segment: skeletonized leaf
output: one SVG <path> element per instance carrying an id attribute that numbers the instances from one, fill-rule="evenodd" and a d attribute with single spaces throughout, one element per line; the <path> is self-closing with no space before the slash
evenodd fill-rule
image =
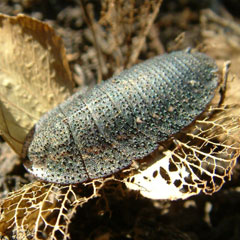
<path id="1" fill-rule="evenodd" d="M 60 38 L 55 34 L 54 30 L 45 23 L 39 21 L 23 15 L 12 17 L 0 14 L 0 133 L 16 152 L 20 154 L 22 150 L 22 146 L 27 133 L 42 114 L 51 109 L 70 95 L 73 86 L 69 66 L 67 61 L 63 44 Z"/>
<path id="2" fill-rule="evenodd" d="M 41 239 L 49 239 L 53 240 L 62 239 L 70 239 L 68 228 L 72 217 L 75 212 L 77 207 L 83 205 L 93 198 L 98 196 L 100 190 L 104 184 L 104 182 L 93 182 L 85 186 L 83 185 L 77 187 L 72 185 L 59 185 L 50 183 L 38 182 L 36 181 L 24 186 L 20 189 L 12 193 L 2 201 L 0 201 L 0 209 L 1 213 L 0 218 L 0 236 L 14 236 L 14 239 L 32 239 L 36 240 Z"/>

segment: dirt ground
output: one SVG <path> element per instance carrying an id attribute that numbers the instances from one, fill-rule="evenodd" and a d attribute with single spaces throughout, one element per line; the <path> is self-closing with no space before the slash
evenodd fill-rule
<path id="1" fill-rule="evenodd" d="M 125 189 L 113 191 L 103 191 L 103 197 L 92 199 L 82 207 L 79 207 L 69 227 L 69 232 L 72 240 L 81 239 L 106 240 L 121 240 L 128 239 L 141 240 L 145 239 L 154 240 L 203 240 L 207 239 L 216 240 L 222 239 L 229 240 L 240 240 L 240 193 L 239 174 L 240 166 L 236 165 L 231 182 L 226 183 L 221 190 L 211 196 L 202 194 L 186 200 L 170 201 L 155 201 L 144 198 L 135 192 L 130 192 Z M 52 26 L 63 39 L 67 52 L 67 57 L 73 74 L 73 78 L 77 87 L 82 88 L 87 85 L 91 85 L 120 71 L 131 63 L 131 54 L 127 54 L 132 45 L 131 38 L 137 37 L 137 32 L 131 32 L 123 43 L 119 43 L 120 55 L 116 47 L 109 50 L 105 45 L 112 41 L 104 41 L 107 32 L 112 30 L 106 23 L 106 32 L 96 26 L 95 30 L 103 57 L 101 73 L 100 75 L 95 44 L 81 6 L 77 0 L 43 0 L 5 0 L 0 2 L 0 12 L 11 15 L 23 13 L 47 22 Z M 214 27 L 208 14 L 205 9 L 210 9 L 221 18 L 238 25 L 240 20 L 239 12 L 240 2 L 236 0 L 205 0 L 201 1 L 191 0 L 165 0 L 162 5 L 145 43 L 144 43 L 136 62 L 164 52 L 191 47 L 203 48 L 214 39 L 209 33 Z M 18 158 L 1 138 L 0 149 L 0 197 L 4 197 L 10 192 L 29 182 L 32 178 L 26 171 Z M 210 49 L 209 54 L 218 58 L 219 62 L 230 59 L 233 61 L 233 70 L 237 74 L 240 49 L 240 35 L 226 24 L 223 28 L 225 33 L 229 38 L 233 37 L 235 49 L 231 51 L 227 47 Z M 103 19 L 103 8 L 100 1 L 86 1 L 84 8 L 96 22 Z M 176 42 L 184 31 L 186 37 Z M 143 1 L 136 1 L 140 10 Z M 224 40 L 218 36 L 219 41 L 224 45 Z M 127 56 L 121 56 L 123 52 Z"/>

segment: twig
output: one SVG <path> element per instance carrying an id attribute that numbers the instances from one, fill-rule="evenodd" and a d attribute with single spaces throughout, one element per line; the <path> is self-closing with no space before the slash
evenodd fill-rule
<path id="1" fill-rule="evenodd" d="M 127 67 L 129 67 L 136 63 L 136 61 L 141 51 L 146 39 L 146 37 L 148 34 L 157 15 L 159 11 L 161 5 L 163 1 L 164 0 L 159 0 L 159 2 L 157 3 L 155 8 L 153 12 L 148 21 L 147 27 L 145 29 L 140 39 L 139 38 L 139 43 L 136 48 L 133 52 L 131 56 L 130 57 Z"/>
<path id="2" fill-rule="evenodd" d="M 96 36 L 94 27 L 93 22 L 86 8 L 86 3 L 85 5 L 84 0 L 77 0 L 78 4 L 79 3 L 83 13 L 83 15 L 87 24 L 91 30 L 93 35 L 93 43 L 97 53 L 97 58 L 98 62 L 97 71 L 98 77 L 97 81 L 99 84 L 102 80 L 102 67 L 103 67 L 101 59 L 101 52 L 98 45 Z"/>

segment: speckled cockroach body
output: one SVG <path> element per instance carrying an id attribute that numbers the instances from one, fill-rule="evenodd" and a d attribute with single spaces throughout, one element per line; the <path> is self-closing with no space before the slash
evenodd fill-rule
<path id="1" fill-rule="evenodd" d="M 78 92 L 61 104 L 43 116 L 35 126 L 31 141 L 26 141 L 27 153 L 25 165 L 28 170 L 37 177 L 45 181 L 64 184 L 77 183 L 108 176 L 130 165 L 133 160 L 142 158 L 155 150 L 160 143 L 190 124 L 204 111 L 213 97 L 218 84 L 217 67 L 214 61 L 203 53 L 192 53 L 184 51 L 179 51 L 153 58 L 124 71 L 119 75 L 97 85 L 82 95 Z"/>

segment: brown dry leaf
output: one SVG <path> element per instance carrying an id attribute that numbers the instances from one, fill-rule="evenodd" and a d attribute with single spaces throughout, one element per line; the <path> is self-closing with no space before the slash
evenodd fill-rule
<path id="1" fill-rule="evenodd" d="M 70 71 L 68 63 L 66 59 L 65 50 L 61 39 L 55 34 L 54 30 L 45 23 L 39 21 L 23 15 L 12 17 L 6 15 L 0 14 L 0 94 L 0 133 L 16 152 L 20 154 L 22 150 L 22 146 L 27 133 L 38 120 L 42 114 L 51 109 L 69 96 L 72 91 L 73 85 Z"/>
<path id="2" fill-rule="evenodd" d="M 215 59 L 220 67 L 223 66 L 225 61 L 230 60 L 231 62 L 231 66 L 227 86 L 226 98 L 225 104 L 235 104 L 240 102 L 240 93 L 239 95 L 240 87 L 240 67 L 239 69 L 240 61 L 240 26 L 231 19 L 227 19 L 227 17 L 223 17 L 219 16 L 215 13 L 208 9 L 203 11 L 201 15 L 201 30 L 204 41 L 204 43 L 207 47 L 207 53 Z M 240 112 L 240 108 L 234 108 L 234 114 L 239 116 Z"/>

